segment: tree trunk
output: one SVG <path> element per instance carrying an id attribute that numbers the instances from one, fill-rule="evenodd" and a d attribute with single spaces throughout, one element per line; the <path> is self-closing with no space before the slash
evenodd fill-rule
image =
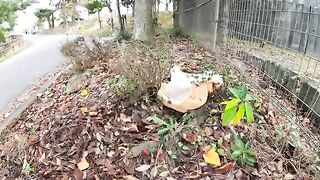
<path id="1" fill-rule="evenodd" d="M 123 33 L 124 31 L 124 27 L 123 26 L 121 14 L 120 9 L 120 5 L 119 0 L 116 1 L 117 5 L 118 19 L 118 20 L 120 28 L 120 33 Z"/>
<path id="2" fill-rule="evenodd" d="M 135 2 L 134 0 L 132 7 L 132 17 L 134 17 L 135 11 Z"/>
<path id="3" fill-rule="evenodd" d="M 50 29 L 51 28 L 52 28 L 50 17 L 51 16 L 47 16 L 46 18 Z"/>
<path id="4" fill-rule="evenodd" d="M 136 0 L 135 3 L 136 3 L 135 8 L 134 27 L 134 38 L 137 40 L 147 42 L 151 42 L 153 39 L 153 34 L 152 13 L 153 1 L 151 0 Z"/>
<path id="5" fill-rule="evenodd" d="M 98 11 L 98 18 L 100 30 L 102 27 L 102 23 L 100 13 L 100 11 Z"/>
<path id="6" fill-rule="evenodd" d="M 157 0 L 157 17 L 158 17 L 160 10 L 160 0 Z"/>
<path id="7" fill-rule="evenodd" d="M 165 7 L 165 11 L 169 11 L 169 5 L 168 0 L 166 0 Z"/>
<path id="8" fill-rule="evenodd" d="M 52 23 L 51 24 L 54 29 L 55 26 L 55 22 L 54 21 L 55 19 L 53 13 L 51 16 L 51 21 Z"/>

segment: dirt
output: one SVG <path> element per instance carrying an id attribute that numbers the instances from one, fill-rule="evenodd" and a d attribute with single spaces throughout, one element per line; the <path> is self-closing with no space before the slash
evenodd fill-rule
<path id="1" fill-rule="evenodd" d="M 174 179 L 257 179 L 263 178 L 280 179 L 315 179 L 315 174 L 308 168 L 313 164 L 306 160 L 310 153 L 306 153 L 297 147 L 293 147 L 286 140 L 287 135 L 274 142 L 275 129 L 280 127 L 282 118 L 273 106 L 266 101 L 261 101 L 255 112 L 257 116 L 255 123 L 251 125 L 243 122 L 239 126 L 233 127 L 226 127 L 221 125 L 221 115 L 223 108 L 220 103 L 232 95 L 225 90 L 227 86 L 238 86 L 242 79 L 237 71 L 227 65 L 223 58 L 230 58 L 230 54 L 223 57 L 214 57 L 211 53 L 200 47 L 192 44 L 189 39 L 182 37 L 166 39 L 165 47 L 170 47 L 173 62 L 182 66 L 186 72 L 200 72 L 210 69 L 224 75 L 225 85 L 210 96 L 208 102 L 200 109 L 184 114 L 178 113 L 164 107 L 152 96 L 132 102 L 118 94 L 115 88 L 118 84 L 113 81 L 119 73 L 111 63 L 115 63 L 122 57 L 121 52 L 124 42 L 117 46 L 108 46 L 107 55 L 97 58 L 95 67 L 84 72 L 86 78 L 75 84 L 69 80 L 73 72 L 67 72 L 60 75 L 47 91 L 40 95 L 32 105 L 19 117 L 19 121 L 4 131 L 0 137 L 0 176 L 24 179 Z M 252 166 L 237 162 L 230 157 L 231 148 L 234 144 L 233 137 L 237 135 L 252 145 L 255 150 L 256 163 Z M 211 147 L 213 143 L 225 152 L 218 155 L 222 165 L 217 166 L 211 165 L 204 160 L 203 156 Z M 168 122 L 170 118 L 174 118 L 175 125 L 172 131 L 166 136 L 160 136 L 157 132 L 162 128 L 152 120 L 155 115 Z M 250 86 L 250 91 L 253 95 L 262 96 L 258 89 Z M 145 54 L 135 58 L 140 61 L 146 59 Z M 73 84 L 72 91 L 67 91 L 68 84 Z M 152 94 L 156 93 L 156 89 L 151 89 Z M 282 128 L 282 132 L 291 132 Z M 153 52 L 153 48 L 147 50 Z"/>

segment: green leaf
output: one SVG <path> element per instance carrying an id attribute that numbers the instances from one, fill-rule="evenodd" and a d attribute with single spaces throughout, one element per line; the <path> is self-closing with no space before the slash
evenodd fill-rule
<path id="1" fill-rule="evenodd" d="M 226 111 L 234 107 L 236 107 L 241 100 L 237 98 L 236 98 L 234 99 L 233 99 L 229 101 L 226 102 L 226 104 L 225 111 Z"/>
<path id="2" fill-rule="evenodd" d="M 254 120 L 253 111 L 251 104 L 249 102 L 245 102 L 245 108 L 247 120 L 248 123 L 253 123 Z"/>
<path id="3" fill-rule="evenodd" d="M 247 95 L 248 89 L 246 85 L 247 84 L 243 84 L 241 91 L 242 97 L 243 98 L 245 98 Z"/>
<path id="4" fill-rule="evenodd" d="M 236 106 L 235 106 L 231 108 L 230 109 L 225 111 L 222 116 L 222 125 L 225 126 L 228 124 L 234 119 L 236 111 Z"/>
<path id="5" fill-rule="evenodd" d="M 225 150 L 223 148 L 219 148 L 217 151 L 218 154 L 222 156 L 225 155 Z"/>
<path id="6" fill-rule="evenodd" d="M 193 113 L 187 113 L 183 115 L 182 120 L 185 124 L 186 123 L 193 119 Z"/>
<path id="7" fill-rule="evenodd" d="M 173 128 L 174 124 L 174 118 L 172 117 L 170 117 L 170 126 L 172 126 Z M 168 125 L 168 124 L 167 123 L 167 125 Z"/>
<path id="8" fill-rule="evenodd" d="M 244 99 L 246 101 L 253 101 L 254 99 L 251 95 L 247 94 Z"/>
<path id="9" fill-rule="evenodd" d="M 171 129 L 170 127 L 166 127 L 168 128 L 164 128 L 158 131 L 158 135 L 163 135 L 168 133 Z"/>
<path id="10" fill-rule="evenodd" d="M 189 150 L 188 146 L 183 145 L 181 148 L 184 150 Z"/>
<path id="11" fill-rule="evenodd" d="M 215 150 L 217 149 L 217 145 L 213 143 L 212 145 L 211 143 L 211 148 Z"/>
<path id="12" fill-rule="evenodd" d="M 241 91 L 234 88 L 228 88 L 231 93 L 236 97 L 240 99 L 244 96 L 243 95 Z"/>
<path id="13" fill-rule="evenodd" d="M 238 105 L 238 104 L 241 100 L 237 98 L 235 98 L 229 101 L 225 101 L 220 104 L 226 104 L 226 108 L 225 106 L 224 111 L 228 110 L 233 107 Z"/>
<path id="14" fill-rule="evenodd" d="M 218 142 L 217 142 L 220 146 L 223 142 L 223 138 L 219 138 Z"/>
<path id="15" fill-rule="evenodd" d="M 244 150 L 245 149 L 245 145 L 243 141 L 238 137 L 235 137 L 234 139 L 234 143 L 238 148 L 239 146 L 240 150 Z"/>
<path id="16" fill-rule="evenodd" d="M 231 157 L 233 160 L 237 160 L 242 154 L 242 151 L 238 150 L 236 150 L 232 152 Z"/>
<path id="17" fill-rule="evenodd" d="M 239 108 L 236 114 L 235 113 L 235 118 L 233 122 L 232 121 L 232 125 L 237 125 L 243 117 L 245 113 L 245 107 L 244 103 L 241 103 L 239 106 Z"/>
<path id="18" fill-rule="evenodd" d="M 245 163 L 251 166 L 254 166 L 256 162 L 256 158 L 250 155 L 246 154 L 244 154 L 244 159 Z"/>
<path id="19" fill-rule="evenodd" d="M 153 117 L 153 121 L 157 124 L 161 126 L 164 125 L 169 125 L 169 124 L 160 118 L 155 115 Z"/>

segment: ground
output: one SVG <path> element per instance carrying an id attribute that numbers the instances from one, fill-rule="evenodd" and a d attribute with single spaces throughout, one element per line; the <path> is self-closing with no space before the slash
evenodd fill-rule
<path id="1" fill-rule="evenodd" d="M 109 42 L 101 43 L 93 53 L 84 46 L 85 42 L 80 40 L 64 52 L 70 56 L 69 52 L 84 52 L 79 56 L 71 55 L 74 68 L 62 74 L 44 93 L 40 94 L 34 103 L 22 113 L 17 122 L 3 132 L 0 137 L 1 142 L 0 175 L 25 179 L 184 179 L 315 179 L 316 175 L 312 170 L 316 160 L 315 153 L 304 140 L 303 126 L 293 127 L 262 94 L 256 87 L 249 85 L 249 92 L 254 98 L 254 113 L 255 119 L 252 125 L 244 120 L 237 126 L 223 126 L 220 120 L 225 108 L 221 103 L 233 96 L 226 87 L 241 87 L 244 83 L 243 78 L 237 70 L 228 65 L 228 59 L 237 58 L 232 49 L 220 56 L 215 56 L 185 37 L 174 37 L 170 34 L 161 32 L 150 47 L 135 41 Z M 224 76 L 225 85 L 214 92 L 202 108 L 185 113 L 180 113 L 163 106 L 156 96 L 160 84 L 168 79 L 170 68 L 174 65 L 179 65 L 187 72 L 203 72 L 211 69 Z M 303 122 L 304 127 L 310 126 L 310 122 Z"/>

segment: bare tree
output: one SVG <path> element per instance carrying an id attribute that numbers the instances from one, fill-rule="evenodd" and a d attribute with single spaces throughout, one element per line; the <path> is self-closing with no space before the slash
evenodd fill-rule
<path id="1" fill-rule="evenodd" d="M 124 25 L 122 19 L 120 8 L 120 0 L 118 0 L 116 1 L 117 5 L 118 19 L 118 20 L 120 27 L 120 33 L 123 33 L 124 31 Z"/>

